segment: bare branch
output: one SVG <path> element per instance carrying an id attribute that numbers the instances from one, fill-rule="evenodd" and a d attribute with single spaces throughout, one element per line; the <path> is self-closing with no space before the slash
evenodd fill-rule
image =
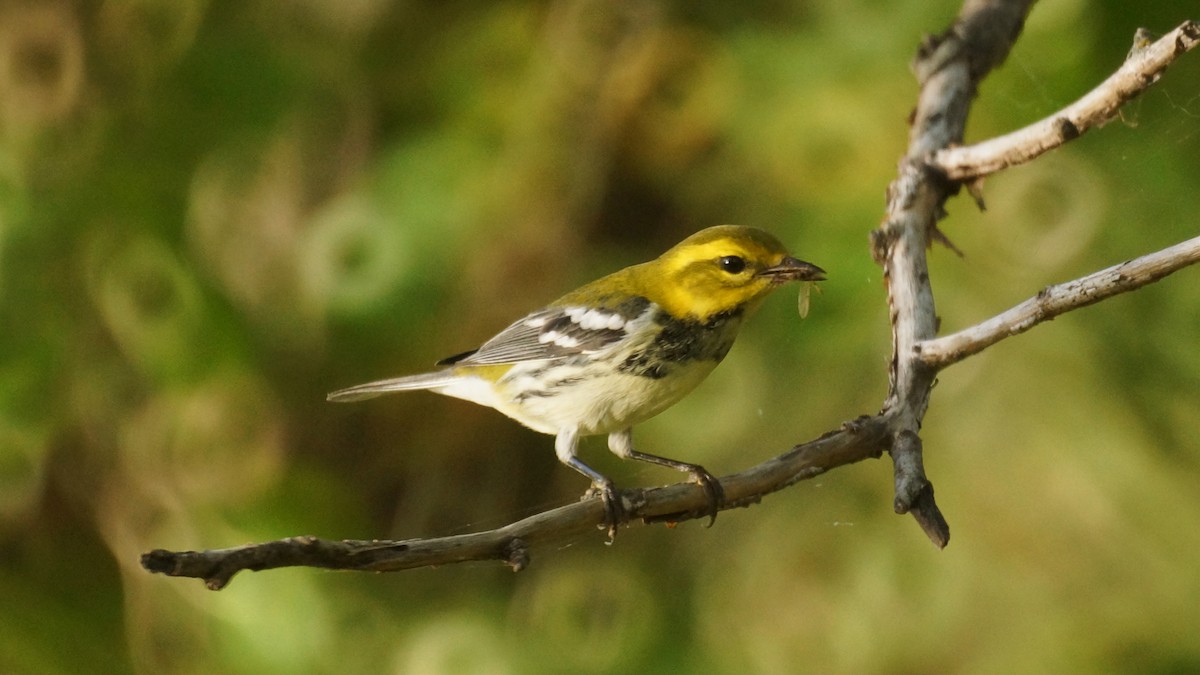
<path id="1" fill-rule="evenodd" d="M 539 544 L 566 540 L 606 526 L 606 514 L 600 499 L 591 499 L 553 509 L 493 530 L 439 538 L 398 541 L 335 541 L 306 536 L 224 549 L 174 552 L 158 549 L 142 555 L 140 564 L 149 571 L 168 575 L 203 579 L 210 590 L 223 589 L 237 572 L 244 570 L 257 571 L 292 566 L 383 572 L 472 561 L 501 560 L 518 572 L 529 563 L 531 548 Z M 724 508 L 745 507 L 760 502 L 763 497 L 838 466 L 881 456 L 888 443 L 889 419 L 883 414 L 847 422 L 842 428 L 746 470 L 720 479 L 726 498 Z M 707 515 L 708 505 L 703 490 L 695 484 L 683 483 L 659 488 L 622 490 L 621 496 L 632 522 L 677 522 Z"/>
<path id="2" fill-rule="evenodd" d="M 893 352 L 889 375 L 889 393 L 884 409 L 894 415 L 892 455 L 896 480 L 896 510 L 912 513 L 934 544 L 943 548 L 949 540 L 949 528 L 934 501 L 932 486 L 924 474 L 919 430 L 928 405 L 935 372 L 914 356 L 916 345 L 936 335 L 937 319 L 926 256 L 931 240 L 939 238 L 936 222 L 944 215 L 944 203 L 958 188 L 927 169 L 924 159 L 935 151 L 961 141 L 968 112 L 980 80 L 1005 59 L 1022 28 L 1033 0 L 967 0 L 955 24 L 940 36 L 925 39 L 912 66 L 921 87 L 906 156 L 900 165 L 898 177 L 888 187 L 887 219 L 871 236 L 873 255 L 884 271 L 892 326 Z"/>
<path id="3" fill-rule="evenodd" d="M 1033 297 L 990 319 L 956 333 L 916 344 L 915 349 L 922 362 L 932 368 L 941 369 L 979 352 L 1001 340 L 1024 332 L 1059 315 L 1141 287 L 1157 281 L 1184 267 L 1200 262 L 1200 236 L 1156 252 L 1128 261 L 1072 281 L 1047 287 Z"/>
<path id="4" fill-rule="evenodd" d="M 1200 23 L 1187 21 L 1150 45 L 1136 45 L 1122 66 L 1101 84 L 1074 103 L 1049 117 L 1014 132 L 973 145 L 944 148 L 933 153 L 928 163 L 953 180 L 968 180 L 997 172 L 1011 166 L 1024 163 L 1077 137 L 1094 127 L 1101 127 L 1116 116 L 1120 108 L 1155 83 L 1176 58 L 1195 47 L 1200 40 Z"/>

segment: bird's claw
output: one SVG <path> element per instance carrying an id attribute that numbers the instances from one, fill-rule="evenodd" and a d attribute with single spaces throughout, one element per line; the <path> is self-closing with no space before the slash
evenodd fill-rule
<path id="1" fill-rule="evenodd" d="M 598 496 L 603 502 L 605 513 L 605 523 L 607 531 L 609 545 L 614 541 L 619 525 L 626 520 L 626 516 L 619 493 L 611 482 L 595 482 L 584 496 Z"/>
<path id="2" fill-rule="evenodd" d="M 692 478 L 704 491 L 708 500 L 708 507 L 703 515 L 708 515 L 710 519 L 706 527 L 711 527 L 715 522 L 718 513 L 724 505 L 724 491 L 718 479 L 701 466 L 695 466 L 689 472 Z"/>

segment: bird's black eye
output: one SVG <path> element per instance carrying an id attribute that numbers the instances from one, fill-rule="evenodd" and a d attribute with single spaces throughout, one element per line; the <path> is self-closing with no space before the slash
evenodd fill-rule
<path id="1" fill-rule="evenodd" d="M 743 271 L 746 267 L 746 263 L 744 259 L 738 256 L 723 256 L 717 260 L 722 270 L 731 274 L 737 274 Z"/>

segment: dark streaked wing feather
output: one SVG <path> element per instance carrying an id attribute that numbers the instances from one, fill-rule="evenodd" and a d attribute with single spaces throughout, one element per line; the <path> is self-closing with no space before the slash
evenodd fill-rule
<path id="1" fill-rule="evenodd" d="M 436 366 L 447 366 L 456 364 L 468 358 L 476 353 L 479 349 L 472 349 L 467 351 L 444 358 L 435 363 Z"/>
<path id="2" fill-rule="evenodd" d="M 595 352 L 627 338 L 626 323 L 646 311 L 649 302 L 639 298 L 637 302 L 626 302 L 620 308 L 600 310 L 604 315 L 621 317 L 622 325 L 618 328 L 587 326 L 581 324 L 579 314 L 587 310 L 570 306 L 546 308 L 533 313 L 512 324 L 476 350 L 442 360 L 442 364 L 481 365 L 493 365 L 535 360 L 553 359 Z"/>

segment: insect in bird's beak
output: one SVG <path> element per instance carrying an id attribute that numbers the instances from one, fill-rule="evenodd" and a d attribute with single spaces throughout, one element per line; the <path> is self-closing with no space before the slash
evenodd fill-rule
<path id="1" fill-rule="evenodd" d="M 801 285 L 798 300 L 798 309 L 801 319 L 806 318 L 809 308 L 809 298 L 811 290 L 815 287 L 814 282 L 825 280 L 825 271 L 816 265 L 789 256 L 783 258 L 781 262 L 760 272 L 759 275 L 769 277 L 773 286 L 792 281 L 801 281 Z"/>

